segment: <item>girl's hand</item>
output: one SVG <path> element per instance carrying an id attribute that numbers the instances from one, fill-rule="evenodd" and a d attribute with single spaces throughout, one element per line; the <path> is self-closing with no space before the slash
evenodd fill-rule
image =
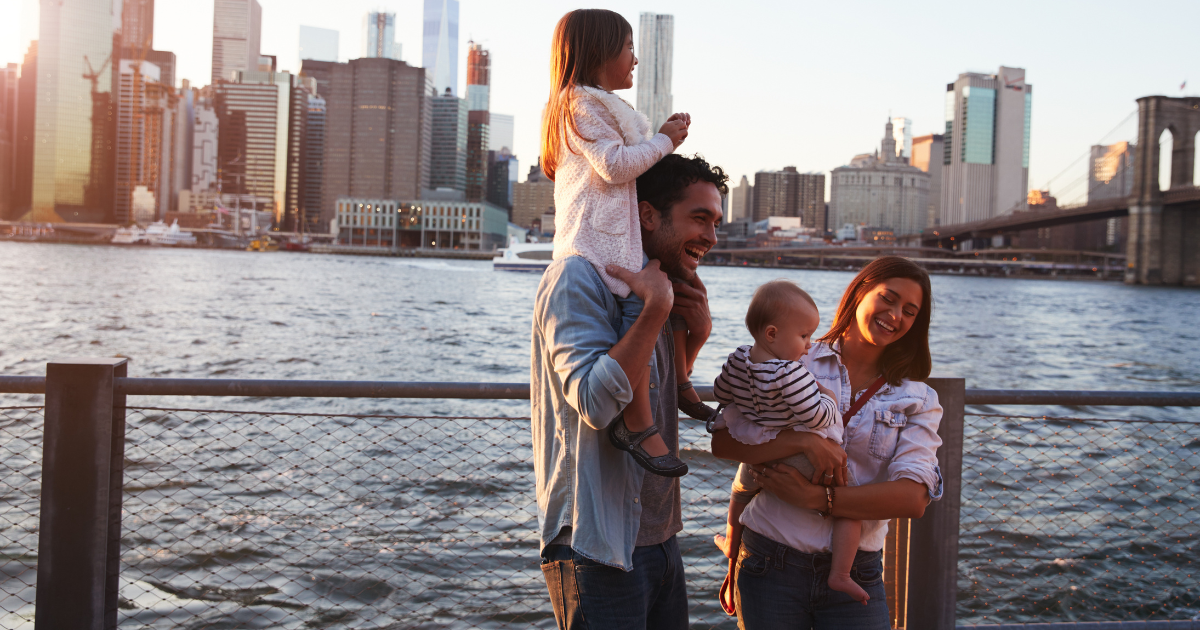
<path id="1" fill-rule="evenodd" d="M 674 148 L 678 148 L 686 138 L 688 134 L 687 124 L 683 121 L 674 117 L 663 124 L 658 132 L 668 136 L 672 141 Z"/>
<path id="2" fill-rule="evenodd" d="M 690 127 L 691 119 L 690 114 L 686 113 L 673 113 L 668 119 L 668 121 L 677 120 L 684 122 L 685 126 Z"/>
<path id="3" fill-rule="evenodd" d="M 823 511 L 827 504 L 825 490 L 820 486 L 809 482 L 794 468 L 785 464 L 778 464 L 771 467 L 762 467 L 756 466 L 751 468 L 755 481 L 762 485 L 763 489 L 771 492 L 787 503 L 801 508 Z"/>

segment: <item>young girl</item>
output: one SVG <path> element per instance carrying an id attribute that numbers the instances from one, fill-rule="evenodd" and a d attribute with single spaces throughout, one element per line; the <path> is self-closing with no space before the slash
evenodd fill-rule
<path id="1" fill-rule="evenodd" d="M 631 25 L 617 13 L 597 8 L 568 12 L 556 26 L 552 50 L 550 99 L 545 111 L 542 128 L 542 170 L 555 184 L 555 260 L 578 255 L 591 262 L 608 289 L 617 296 L 622 312 L 621 336 L 631 327 L 644 305 L 627 285 L 605 273 L 606 265 L 617 265 L 636 272 L 644 266 L 635 179 L 674 150 L 686 139 L 690 117 L 686 114 L 673 114 L 656 134 L 651 134 L 649 120 L 612 92 L 633 87 L 632 72 L 637 63 L 633 48 Z M 655 426 L 649 402 L 649 371 L 641 382 L 633 383 L 633 400 L 610 426 L 609 437 L 615 447 L 629 452 L 642 467 L 655 474 L 672 477 L 686 475 L 687 465 L 670 453 Z"/>

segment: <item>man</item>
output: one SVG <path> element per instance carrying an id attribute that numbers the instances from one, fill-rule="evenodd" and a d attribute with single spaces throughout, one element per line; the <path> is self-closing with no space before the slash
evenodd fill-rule
<path id="1" fill-rule="evenodd" d="M 627 283 L 646 305 L 624 338 L 617 337 L 622 312 L 590 263 L 578 256 L 554 261 L 547 269 L 538 288 L 533 321 L 531 369 L 532 427 L 542 566 L 559 628 L 654 630 L 687 627 L 688 617 L 683 565 L 675 535 L 682 529 L 679 479 L 646 474 L 628 454 L 611 446 L 606 431 L 632 398 L 632 385 L 650 371 L 651 406 L 657 427 L 671 452 L 678 454 L 677 383 L 688 378 L 675 373 L 674 352 L 683 352 L 688 371 L 712 329 L 705 288 L 695 273 L 701 257 L 716 244 L 715 230 L 722 220 L 721 196 L 727 192 L 725 172 L 699 158 L 670 154 L 636 180 L 644 254 L 649 261 L 639 273 L 609 267 L 608 273 Z M 688 331 L 686 348 L 675 348 L 671 329 L 682 319 Z"/>

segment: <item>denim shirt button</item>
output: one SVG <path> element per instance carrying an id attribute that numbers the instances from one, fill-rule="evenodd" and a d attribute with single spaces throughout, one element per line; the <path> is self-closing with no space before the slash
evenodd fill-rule
<path id="1" fill-rule="evenodd" d="M 633 501 L 635 504 L 640 502 L 638 497 L 634 497 Z"/>
<path id="2" fill-rule="evenodd" d="M 649 387 L 651 388 L 649 389 L 654 389 L 656 388 L 656 384 L 654 383 L 650 383 Z"/>

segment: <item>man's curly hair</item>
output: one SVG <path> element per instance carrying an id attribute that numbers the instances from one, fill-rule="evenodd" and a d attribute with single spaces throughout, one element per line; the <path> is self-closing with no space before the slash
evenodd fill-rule
<path id="1" fill-rule="evenodd" d="M 669 154 L 636 179 L 637 198 L 639 202 L 647 201 L 662 214 L 664 220 L 670 221 L 669 213 L 672 207 L 683 198 L 685 189 L 692 184 L 698 182 L 713 183 L 724 198 L 728 193 L 728 175 L 718 166 L 711 165 L 698 154 L 691 157 L 675 154 Z"/>

